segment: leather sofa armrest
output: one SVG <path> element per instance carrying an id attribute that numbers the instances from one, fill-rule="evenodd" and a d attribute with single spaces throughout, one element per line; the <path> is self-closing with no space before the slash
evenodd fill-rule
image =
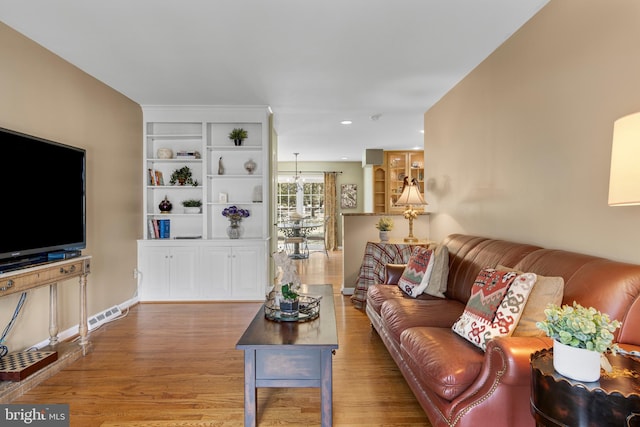
<path id="1" fill-rule="evenodd" d="M 500 382 L 513 385 L 529 383 L 531 374 L 530 359 L 532 354 L 545 348 L 551 348 L 553 344 L 552 339 L 545 337 L 494 337 L 487 345 L 487 352 L 498 350 L 503 355 L 506 366 L 506 371 Z"/>
<path id="2" fill-rule="evenodd" d="M 404 271 L 406 264 L 386 264 L 385 269 L 385 280 L 384 284 L 392 284 L 397 285 L 398 282 Z"/>
<path id="3" fill-rule="evenodd" d="M 495 410 L 497 401 L 499 407 L 507 407 L 515 411 L 523 411 L 528 412 L 528 401 L 522 401 L 522 389 L 529 390 L 531 377 L 530 357 L 532 353 L 552 346 L 552 340 L 546 337 L 495 337 L 487 343 L 484 362 L 480 372 L 472 385 L 452 401 L 449 414 L 457 414 L 461 415 L 473 408 L 480 418 Z"/>

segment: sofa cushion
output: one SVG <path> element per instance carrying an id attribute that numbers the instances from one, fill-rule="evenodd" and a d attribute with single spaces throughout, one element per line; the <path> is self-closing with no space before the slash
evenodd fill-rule
<path id="1" fill-rule="evenodd" d="M 448 328 L 424 327 L 414 327 L 404 331 L 401 336 L 401 346 L 402 356 L 424 389 L 433 390 L 439 397 L 451 401 L 467 389 L 476 379 L 481 369 L 485 356 L 482 351 L 454 333 Z"/>
<path id="2" fill-rule="evenodd" d="M 418 326 L 429 326 L 446 328 L 450 328 L 463 311 L 465 306 L 458 301 L 434 297 L 423 294 L 421 298 L 415 299 L 408 297 L 395 299 L 391 299 L 383 303 L 380 311 L 381 319 L 385 329 L 394 342 L 399 343 L 401 333 L 406 329 Z"/>
<path id="3" fill-rule="evenodd" d="M 519 274 L 513 271 L 488 268 L 481 270 L 472 288 L 472 294 L 463 313 L 453 326 L 453 331 L 484 350 L 488 341 L 495 336 L 509 336 L 516 327 L 521 316 L 528 298 L 536 282 L 536 275 L 532 273 Z"/>
<path id="4" fill-rule="evenodd" d="M 434 256 L 433 266 L 427 286 L 423 293 L 441 298 L 445 297 L 444 293 L 447 289 L 447 285 L 449 266 L 448 248 L 443 244 L 428 248 L 433 250 L 433 258 Z"/>
<path id="5" fill-rule="evenodd" d="M 520 319 L 511 336 L 534 337 L 547 335 L 536 326 L 536 322 L 543 321 L 547 318 L 543 312 L 550 303 L 560 306 L 562 302 L 564 287 L 564 279 L 561 277 L 548 277 L 537 275 L 537 279 L 525 306 Z M 518 270 L 500 265 L 496 267 L 499 270 L 512 270 L 516 271 Z"/>
<path id="6" fill-rule="evenodd" d="M 422 294 L 427 287 L 433 266 L 434 259 L 433 254 L 433 250 L 419 246 L 415 247 L 404 271 L 397 284 L 403 292 L 412 297 Z"/>
<path id="7" fill-rule="evenodd" d="M 367 306 L 373 309 L 375 313 L 380 314 L 380 309 L 383 303 L 388 300 L 393 299 L 406 297 L 406 295 L 397 285 L 381 284 L 377 284 L 375 285 L 370 285 L 367 290 Z"/>

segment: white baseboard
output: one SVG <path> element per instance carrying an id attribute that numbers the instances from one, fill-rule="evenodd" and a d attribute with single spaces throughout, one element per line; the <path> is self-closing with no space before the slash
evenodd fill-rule
<path id="1" fill-rule="evenodd" d="M 65 341 L 75 336 L 79 335 L 79 325 L 72 326 L 72 327 L 58 333 L 58 338 L 59 342 Z M 135 297 L 117 305 L 118 308 L 123 312 L 133 305 L 139 302 L 139 298 Z M 49 339 L 46 339 L 28 348 L 34 348 L 39 349 L 46 346 L 50 345 Z M 95 316 L 100 313 L 97 313 L 92 316 L 88 316 L 88 318 L 96 317 Z"/>
<path id="2" fill-rule="evenodd" d="M 341 292 L 344 296 L 345 295 L 349 296 L 354 294 L 355 288 L 344 288 L 344 286 L 341 290 Z"/>

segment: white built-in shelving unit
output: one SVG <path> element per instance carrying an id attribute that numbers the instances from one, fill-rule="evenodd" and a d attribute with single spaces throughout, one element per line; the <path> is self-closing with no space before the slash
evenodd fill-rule
<path id="1" fill-rule="evenodd" d="M 269 280 L 268 267 L 271 169 L 270 110 L 266 106 L 143 106 L 144 122 L 144 196 L 144 238 L 138 242 L 139 293 L 141 301 L 194 300 L 263 300 Z M 226 232 L 229 222 L 222 214 L 223 209 L 232 205 L 249 210 L 250 216 L 241 221 L 243 232 L 240 239 L 229 239 Z M 188 165 L 192 172 L 193 185 L 171 185 L 170 180 L 173 171 Z M 156 238 L 152 225 L 154 220 L 169 220 L 170 232 L 167 238 Z M 181 203 L 189 198 L 202 200 L 201 213 L 186 213 Z M 227 137 L 234 128 L 244 128 L 249 135 L 238 147 Z M 166 196 L 173 208 L 169 213 L 161 213 L 159 206 Z M 250 174 L 244 165 L 249 161 L 255 162 L 255 168 Z M 158 172 L 162 175 L 163 185 L 152 180 L 151 175 L 157 178 Z M 169 150 L 173 154 L 170 158 L 160 155 Z M 188 153 L 184 157 L 177 153 Z"/>

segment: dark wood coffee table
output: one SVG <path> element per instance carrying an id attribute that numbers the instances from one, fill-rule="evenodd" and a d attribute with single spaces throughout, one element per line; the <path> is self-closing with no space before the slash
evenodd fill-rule
<path id="1" fill-rule="evenodd" d="M 321 426 L 326 427 L 332 426 L 332 355 L 338 347 L 337 329 L 333 296 L 333 289 L 331 285 L 303 285 L 301 292 L 313 296 L 322 296 L 319 317 L 311 321 L 303 322 L 277 322 L 265 318 L 264 305 L 260 309 L 238 342 L 236 348 L 244 351 L 245 376 L 244 395 L 245 427 L 255 427 L 257 415 L 257 387 L 317 387 L 321 389 Z"/>

